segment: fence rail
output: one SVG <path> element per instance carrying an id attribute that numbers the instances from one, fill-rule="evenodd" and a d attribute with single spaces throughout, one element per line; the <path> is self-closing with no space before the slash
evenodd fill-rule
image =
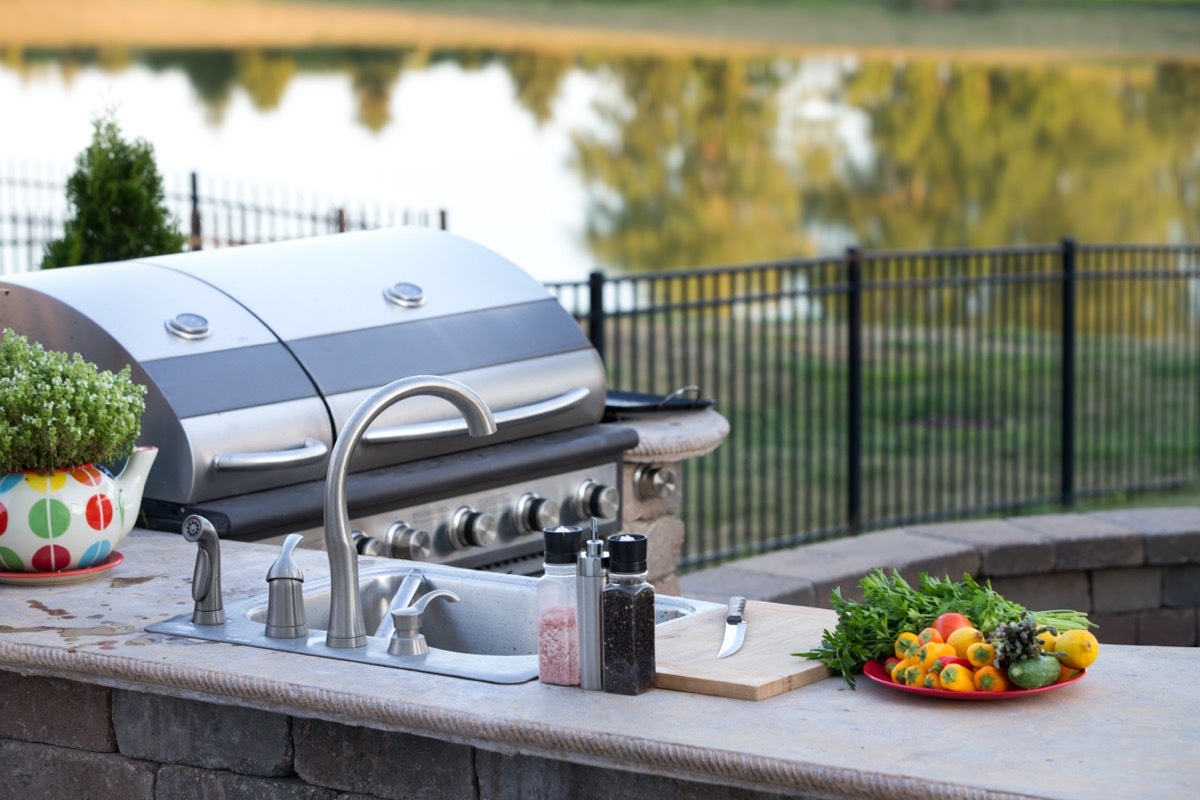
<path id="1" fill-rule="evenodd" d="M 351 209 L 343 202 L 310 194 L 203 179 L 195 171 L 183 178 L 166 178 L 163 199 L 188 238 L 187 247 L 192 250 L 242 245 L 333 233 L 401 225 L 448 228 L 446 210 L 398 209 L 393 206 Z M 64 223 L 70 215 L 65 196 L 65 175 L 48 168 L 25 165 L 18 170 L 11 165 L 0 173 L 0 275 L 35 270 L 41 263 L 45 244 L 62 235 Z"/>
<path id="2" fill-rule="evenodd" d="M 603 354 L 613 388 L 664 394 L 686 384 L 697 384 L 731 422 L 731 436 L 716 452 L 688 465 L 681 513 L 689 529 L 680 566 L 690 568 L 872 528 L 1070 503 L 1081 497 L 1195 485 L 1200 468 L 1200 248 L 1079 245 L 1068 239 L 1056 246 L 914 253 L 847 252 L 844 257 L 615 277 L 594 273 L 587 282 L 548 285 L 588 330 Z"/>

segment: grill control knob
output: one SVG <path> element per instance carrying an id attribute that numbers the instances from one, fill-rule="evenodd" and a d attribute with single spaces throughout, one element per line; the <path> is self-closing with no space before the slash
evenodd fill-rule
<path id="1" fill-rule="evenodd" d="M 673 495 L 677 487 L 677 476 L 675 470 L 670 467 L 664 466 L 641 465 L 634 471 L 633 482 L 637 495 L 642 499 L 666 499 Z"/>
<path id="2" fill-rule="evenodd" d="M 421 529 L 412 527 L 403 521 L 396 521 L 389 526 L 384 536 L 384 540 L 388 546 L 391 557 L 419 561 L 424 561 L 429 557 L 432 547 L 431 537 L 427 532 Z"/>
<path id="3" fill-rule="evenodd" d="M 518 531 L 522 533 L 539 532 L 559 524 L 560 510 L 558 503 L 547 498 L 543 498 L 533 493 L 525 493 L 518 499 L 514 513 L 514 520 Z"/>
<path id="4" fill-rule="evenodd" d="M 579 487 L 576 492 L 575 499 L 576 510 L 581 517 L 586 518 L 594 517 L 603 518 L 615 518 L 620 510 L 620 496 L 617 488 L 597 483 L 590 479 L 586 479 Z"/>
<path id="5" fill-rule="evenodd" d="M 471 546 L 485 547 L 495 540 L 497 533 L 497 524 L 494 516 L 488 513 L 477 511 L 468 506 L 462 506 L 455 512 L 448 530 L 451 545 L 457 550 L 461 550 Z"/>
<path id="6" fill-rule="evenodd" d="M 368 536 L 365 532 L 356 529 L 351 532 L 353 543 L 358 554 L 379 557 L 388 557 L 385 543 L 377 538 L 372 536 Z"/>

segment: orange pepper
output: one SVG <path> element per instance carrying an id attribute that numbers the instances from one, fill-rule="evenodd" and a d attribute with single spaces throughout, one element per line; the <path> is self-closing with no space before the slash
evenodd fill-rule
<path id="1" fill-rule="evenodd" d="M 953 691 L 974 691 L 973 674 L 969 668 L 956 664 L 952 664 L 945 667 L 938 676 L 943 688 Z"/>
<path id="2" fill-rule="evenodd" d="M 993 645 L 981 642 L 970 645 L 967 649 L 967 657 L 972 666 L 977 668 L 992 665 L 995 657 L 995 649 Z"/>
<path id="3" fill-rule="evenodd" d="M 914 655 L 921 644 L 918 639 L 916 634 L 907 631 L 900 634 L 895 641 L 894 649 L 895 655 L 899 658 L 904 659 Z"/>
<path id="4" fill-rule="evenodd" d="M 1078 669 L 1068 667 L 1064 664 L 1060 663 L 1060 674 L 1054 683 L 1060 683 L 1071 679 L 1078 675 L 1082 671 Z"/>
<path id="5" fill-rule="evenodd" d="M 918 649 L 916 655 L 925 669 L 928 670 L 936 659 L 941 656 L 955 656 L 956 652 L 952 646 L 942 643 L 931 642 Z"/>
<path id="6" fill-rule="evenodd" d="M 941 643 L 945 642 L 940 632 L 930 626 L 920 631 L 916 636 L 922 645 L 932 642 Z"/>
<path id="7" fill-rule="evenodd" d="M 988 691 L 1001 692 L 1009 689 L 1009 683 L 1005 674 L 992 665 L 986 665 L 976 670 L 973 680 L 973 686 L 980 691 Z"/>

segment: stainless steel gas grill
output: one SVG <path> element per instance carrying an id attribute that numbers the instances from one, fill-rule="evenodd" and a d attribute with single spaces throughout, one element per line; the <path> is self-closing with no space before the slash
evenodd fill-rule
<path id="1" fill-rule="evenodd" d="M 480 393 L 495 415 L 499 431 L 487 439 L 468 438 L 464 421 L 444 399 L 418 396 L 392 406 L 377 419 L 355 451 L 347 491 L 352 523 L 362 552 L 530 574 L 540 568 L 541 528 L 602 517 L 605 533 L 620 530 L 621 454 L 638 443 L 635 431 L 602 423 L 606 392 L 603 363 L 576 323 L 542 285 L 498 254 L 450 234 L 422 229 L 389 229 L 33 273 L 0 281 L 0 324 L 54 349 L 76 352 L 110 370 L 132 365 L 135 379 L 149 387 L 141 442 L 161 448 L 142 503 L 147 526 L 175 532 L 189 513 L 204 514 L 225 538 L 275 541 L 292 532 L 306 533 L 306 545 L 319 546 L 325 471 L 334 440 L 353 411 L 368 394 L 398 378 L 427 374 L 454 378 Z"/>

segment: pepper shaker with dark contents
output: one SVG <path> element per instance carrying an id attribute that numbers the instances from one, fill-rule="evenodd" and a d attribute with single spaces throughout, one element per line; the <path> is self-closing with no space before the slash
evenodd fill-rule
<path id="1" fill-rule="evenodd" d="M 607 538 L 609 554 L 608 584 L 602 594 L 603 658 L 603 688 L 608 693 L 635 695 L 653 687 L 655 676 L 655 596 L 653 587 L 647 582 L 647 538 L 640 534 L 617 534 Z"/>

